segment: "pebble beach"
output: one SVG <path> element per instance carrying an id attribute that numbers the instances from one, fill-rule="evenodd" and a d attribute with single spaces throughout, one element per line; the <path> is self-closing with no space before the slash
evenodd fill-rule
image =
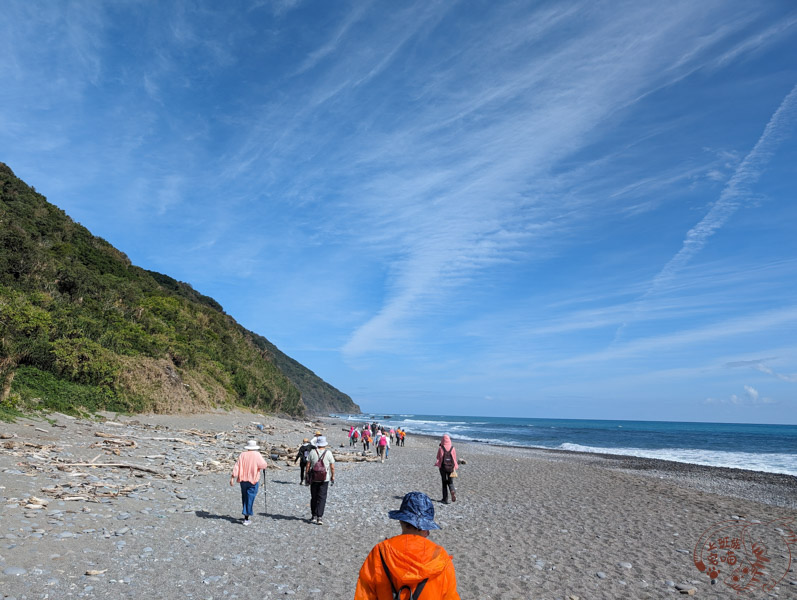
<path id="1" fill-rule="evenodd" d="M 424 491 L 435 501 L 436 519 L 441 528 L 430 536 L 453 556 L 462 599 L 545 599 L 662 598 L 688 596 L 703 598 L 756 597 L 797 598 L 797 576 L 790 561 L 796 545 L 770 546 L 771 564 L 786 568 L 772 590 L 755 589 L 738 594 L 721 579 L 713 581 L 694 565 L 694 550 L 703 533 L 719 522 L 764 523 L 797 517 L 797 477 L 699 466 L 646 459 L 495 446 L 455 441 L 460 464 L 456 503 L 442 505 L 440 478 L 433 464 L 438 440 L 409 434 L 404 448 L 393 448 L 384 464 L 349 449 L 346 424 L 331 419 L 295 420 L 242 412 L 217 412 L 191 415 L 105 415 L 105 419 L 77 419 L 58 414 L 1 425 L 0 448 L 0 598 L 162 598 L 167 599 L 352 598 L 360 565 L 376 541 L 398 534 L 398 524 L 386 517 L 408 491 Z M 299 469 L 293 462 L 296 447 L 321 428 L 337 458 L 335 486 L 330 488 L 323 526 L 309 523 L 309 488 L 299 485 Z M 249 437 L 257 440 L 271 466 L 256 502 L 253 526 L 241 527 L 240 488 L 228 486 L 231 467 Z"/>

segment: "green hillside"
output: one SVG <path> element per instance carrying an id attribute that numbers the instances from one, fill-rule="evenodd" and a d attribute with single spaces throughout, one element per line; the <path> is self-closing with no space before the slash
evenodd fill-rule
<path id="1" fill-rule="evenodd" d="M 77 223 L 19 179 L 6 165 L 0 162 L 0 417 L 35 408 L 71 413 L 99 410 L 133 412 L 180 412 L 239 406 L 264 411 L 301 415 L 305 412 L 360 411 L 350 397 L 335 389 L 262 337 L 239 326 L 215 300 L 168 276 L 134 266 L 124 254 Z"/>

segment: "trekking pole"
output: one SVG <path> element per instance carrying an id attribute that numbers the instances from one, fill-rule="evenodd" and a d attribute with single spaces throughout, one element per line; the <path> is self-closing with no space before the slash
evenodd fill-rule
<path id="1" fill-rule="evenodd" d="M 267 515 L 268 514 L 267 507 L 267 488 L 266 484 L 267 480 L 266 475 L 266 471 L 267 470 L 263 469 L 263 482 L 264 502 L 265 514 Z"/>

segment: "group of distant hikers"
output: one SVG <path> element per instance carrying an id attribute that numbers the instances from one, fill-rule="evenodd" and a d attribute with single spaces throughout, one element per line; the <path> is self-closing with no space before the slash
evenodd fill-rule
<path id="1" fill-rule="evenodd" d="M 451 558 L 443 548 L 427 539 L 430 531 L 441 528 L 434 522 L 434 507 L 430 498 L 425 494 L 415 491 L 404 495 L 400 509 L 388 511 L 388 518 L 400 521 L 401 534 L 378 543 L 367 556 L 360 570 L 355 592 L 354 600 L 392 600 L 408 597 L 414 600 L 434 599 L 459 600 L 453 563 Z M 300 484 L 309 484 L 311 493 L 311 521 L 322 526 L 328 488 L 335 480 L 335 460 L 325 436 L 318 430 L 312 439 L 305 438 L 298 450 L 294 463 L 300 460 Z M 260 479 L 260 471 L 268 467 L 255 440 L 250 439 L 235 463 L 230 480 L 231 487 L 236 481 L 240 484 L 242 503 L 243 525 L 250 524 Z M 446 504 L 457 499 L 453 480 L 457 477 L 458 463 L 455 450 L 449 435 L 444 435 L 438 447 L 435 464 L 441 474 L 442 488 L 442 502 Z M 404 434 L 398 439 L 396 430 L 385 431 L 374 424 L 381 437 L 403 445 Z M 381 459 L 386 458 L 389 445 L 384 443 L 385 451 Z M 350 440 L 357 428 L 352 428 L 349 433 Z"/>
<path id="2" fill-rule="evenodd" d="M 405 445 L 406 431 L 399 427 L 395 428 L 391 427 L 387 428 L 375 422 L 369 424 L 365 423 L 360 430 L 355 426 L 351 426 L 348 434 L 350 447 L 355 446 L 361 441 L 364 453 L 368 452 L 372 444 L 376 454 L 381 458 L 382 463 L 388 458 L 390 448 L 394 443 L 397 447 Z"/>

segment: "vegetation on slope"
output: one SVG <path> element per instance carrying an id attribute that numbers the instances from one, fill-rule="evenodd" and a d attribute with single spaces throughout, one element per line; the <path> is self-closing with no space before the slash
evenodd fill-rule
<path id="1" fill-rule="evenodd" d="M 261 337 L 242 328 L 212 299 L 173 278 L 133 266 L 125 255 L 78 224 L 19 179 L 0 162 L 0 416 L 36 407 L 70 413 L 103 409 L 130 412 L 175 412 L 237 406 L 298 415 L 304 413 L 303 390 L 315 410 L 359 410 L 349 397 L 337 391 Z"/>

